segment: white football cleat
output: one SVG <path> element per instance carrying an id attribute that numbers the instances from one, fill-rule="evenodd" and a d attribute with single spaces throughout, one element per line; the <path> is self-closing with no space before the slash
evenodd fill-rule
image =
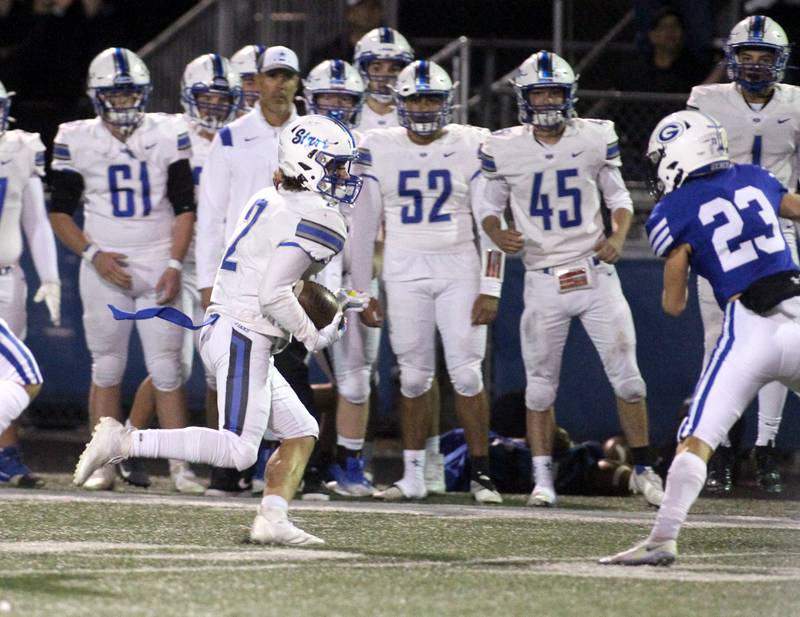
<path id="1" fill-rule="evenodd" d="M 104 465 L 93 471 L 86 481 L 83 483 L 82 487 L 88 490 L 98 491 L 105 490 L 112 490 L 115 482 L 115 476 L 114 467 L 111 465 Z"/>
<path id="2" fill-rule="evenodd" d="M 556 499 L 556 493 L 552 488 L 535 486 L 526 503 L 527 506 L 536 507 L 551 507 L 555 505 Z"/>
<path id="3" fill-rule="evenodd" d="M 424 471 L 425 487 L 428 494 L 442 494 L 446 493 L 445 470 L 444 456 L 440 453 L 433 454 L 431 453 L 426 453 Z"/>
<path id="4" fill-rule="evenodd" d="M 636 468 L 632 471 L 629 482 L 629 488 L 633 494 L 642 494 L 647 503 L 657 507 L 661 505 L 664 495 L 663 483 L 661 477 L 657 475 L 651 466 L 640 468 L 642 470 L 637 472 Z"/>
<path id="5" fill-rule="evenodd" d="M 675 540 L 669 540 L 661 542 L 652 542 L 646 540 L 631 548 L 618 554 L 600 559 L 599 563 L 603 565 L 617 565 L 636 566 L 641 565 L 668 566 L 675 562 L 677 555 L 677 548 Z"/>
<path id="6" fill-rule="evenodd" d="M 130 431 L 114 418 L 108 417 L 102 417 L 95 426 L 92 437 L 80 457 L 74 473 L 73 481 L 75 485 L 80 486 L 84 485 L 89 477 L 96 470 L 102 466 L 111 463 L 115 463 L 127 458 L 127 452 L 130 448 L 130 444 L 124 444 L 126 437 L 130 442 Z M 114 471 L 111 467 L 110 471 L 113 484 Z M 106 490 L 104 489 L 92 489 L 96 490 Z"/>
<path id="7" fill-rule="evenodd" d="M 502 497 L 489 476 L 481 472 L 477 475 L 476 479 L 472 479 L 470 483 L 470 490 L 476 502 L 482 504 L 499 504 L 503 503 Z"/>
<path id="8" fill-rule="evenodd" d="M 172 480 L 177 491 L 184 494 L 192 494 L 197 495 L 204 494 L 206 488 L 199 480 L 187 462 L 178 460 L 171 459 L 169 462 L 170 474 Z"/>
<path id="9" fill-rule="evenodd" d="M 383 491 L 376 491 L 373 495 L 374 498 L 389 501 L 393 501 L 409 499 L 423 499 L 427 497 L 428 493 L 425 484 L 421 484 L 416 486 L 402 479 Z"/>
<path id="10" fill-rule="evenodd" d="M 287 512 L 279 508 L 266 508 L 260 507 L 253 523 L 250 534 L 250 540 L 255 543 L 262 544 L 276 544 L 290 546 L 310 546 L 326 544 L 323 540 L 296 527 L 288 518 Z"/>

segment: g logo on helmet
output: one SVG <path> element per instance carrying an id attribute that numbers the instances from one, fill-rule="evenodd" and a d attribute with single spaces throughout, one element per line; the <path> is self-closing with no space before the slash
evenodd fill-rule
<path id="1" fill-rule="evenodd" d="M 664 143 L 668 143 L 674 140 L 683 133 L 684 127 L 681 123 L 671 122 L 665 126 L 659 131 L 658 138 L 659 142 Z"/>

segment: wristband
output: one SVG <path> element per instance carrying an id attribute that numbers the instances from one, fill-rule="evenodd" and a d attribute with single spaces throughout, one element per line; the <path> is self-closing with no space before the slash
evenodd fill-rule
<path id="1" fill-rule="evenodd" d="M 167 267 L 170 268 L 177 270 L 178 272 L 182 272 L 183 268 L 183 265 L 181 261 L 173 258 L 168 261 Z"/>
<path id="2" fill-rule="evenodd" d="M 91 242 L 83 251 L 81 255 L 82 257 L 87 263 L 92 264 L 94 258 L 100 251 L 99 247 Z"/>

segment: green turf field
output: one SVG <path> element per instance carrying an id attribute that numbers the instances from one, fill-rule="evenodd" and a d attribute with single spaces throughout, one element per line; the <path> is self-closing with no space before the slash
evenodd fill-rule
<path id="1" fill-rule="evenodd" d="M 510 497 L 505 507 L 474 507 L 466 495 L 447 496 L 423 503 L 383 504 L 366 501 L 333 501 L 327 504 L 296 503 L 292 517 L 304 528 L 328 541 L 324 549 L 280 549 L 248 545 L 246 539 L 258 500 L 187 498 L 162 490 L 91 493 L 69 489 L 66 476 L 49 475 L 47 491 L 0 490 L 0 616 L 110 616 L 278 616 L 443 615 L 635 617 L 686 616 L 792 617 L 800 614 L 800 501 L 700 500 L 681 538 L 679 563 L 669 569 L 605 567 L 594 564 L 598 557 L 624 548 L 645 535 L 654 514 L 637 498 L 562 498 L 558 509 L 545 511 L 523 508 L 522 496 Z"/>

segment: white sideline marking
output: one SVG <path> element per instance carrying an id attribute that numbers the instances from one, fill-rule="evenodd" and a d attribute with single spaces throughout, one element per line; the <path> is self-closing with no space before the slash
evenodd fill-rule
<path id="1" fill-rule="evenodd" d="M 368 514 L 385 514 L 446 517 L 450 519 L 474 520 L 479 519 L 522 519 L 587 523 L 632 524 L 650 525 L 654 519 L 655 511 L 637 512 L 626 512 L 599 510 L 538 509 L 523 507 L 493 507 L 466 505 L 408 503 L 332 502 L 311 502 L 294 501 L 291 508 L 295 512 L 346 512 Z M 141 506 L 180 506 L 201 507 L 240 511 L 255 511 L 259 500 L 250 498 L 227 498 L 223 500 L 212 498 L 104 492 L 99 493 L 33 492 L 23 489 L 2 489 L 0 495 L 5 501 L 114 504 L 133 504 Z M 794 516 L 778 517 L 730 515 L 691 515 L 685 526 L 689 528 L 732 528 L 800 530 L 800 519 Z"/>
<path id="2" fill-rule="evenodd" d="M 122 543 L 79 541 L 63 541 L 59 542 L 53 541 L 21 541 L 19 542 L 0 542 L 0 553 L 31 554 L 72 553 L 96 552 L 116 550 L 146 550 L 189 549 L 202 550 L 207 547 L 188 545 L 161 545 L 137 543 Z"/>

